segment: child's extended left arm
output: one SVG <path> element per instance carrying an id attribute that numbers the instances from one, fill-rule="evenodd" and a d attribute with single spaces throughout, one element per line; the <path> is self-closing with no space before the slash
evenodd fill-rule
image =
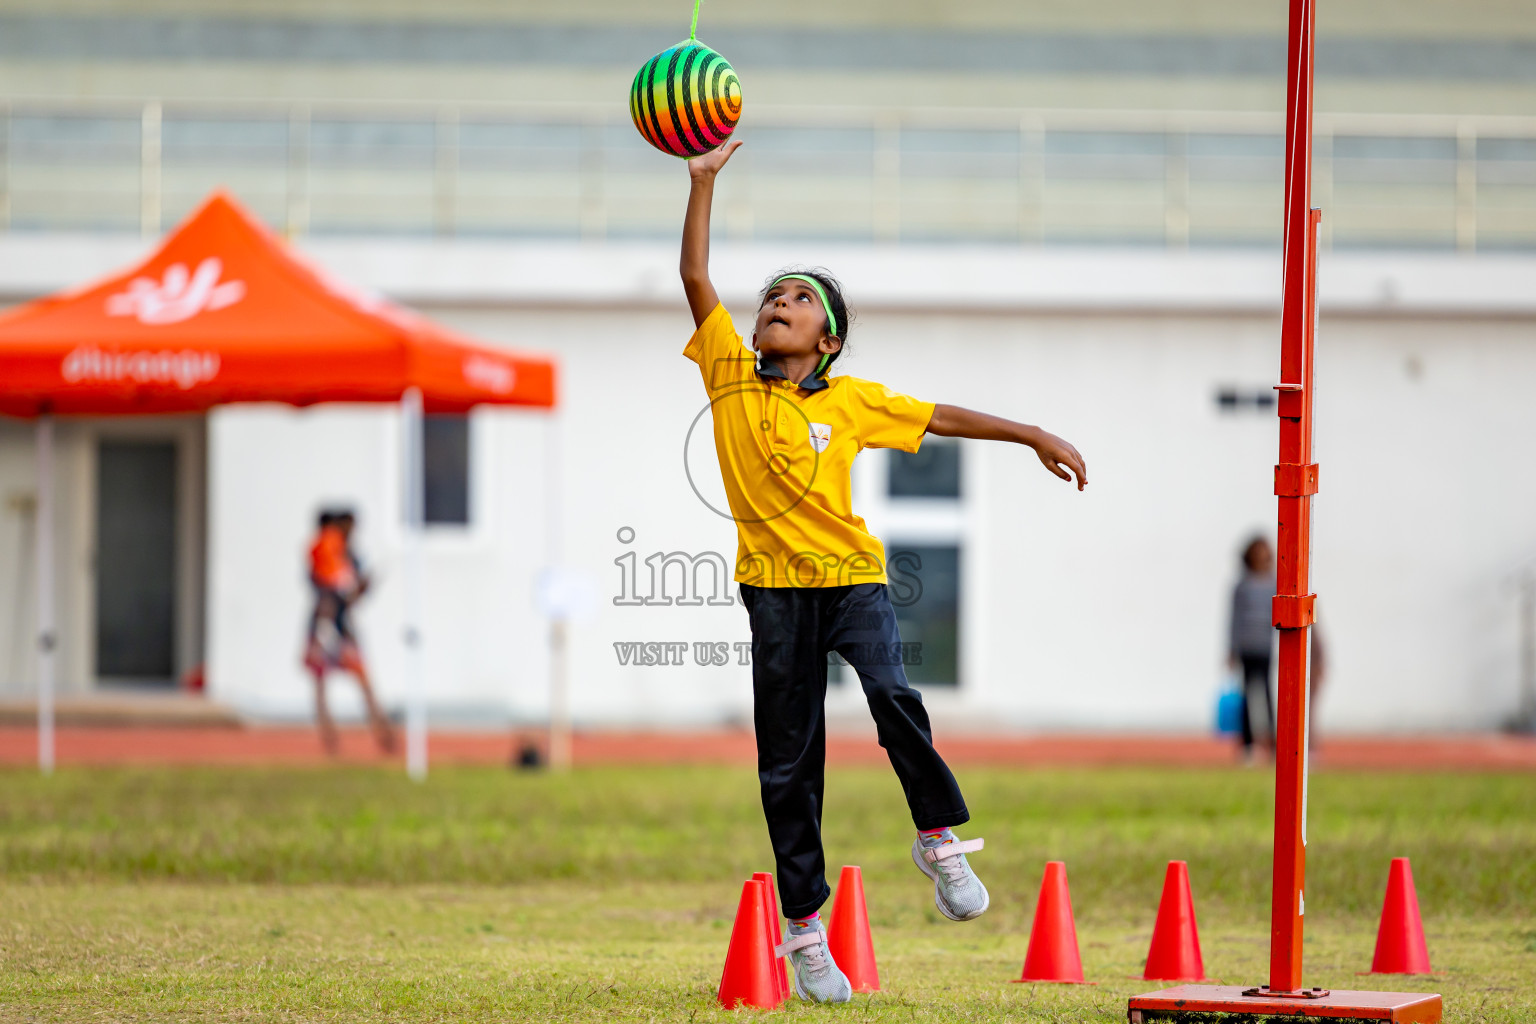
<path id="1" fill-rule="evenodd" d="M 1075 474 L 1078 490 L 1082 490 L 1087 483 L 1086 464 L 1079 452 L 1070 443 L 1038 427 L 1019 423 L 995 416 L 955 406 L 939 404 L 935 408 L 927 428 L 928 433 L 943 436 L 1014 442 L 1032 448 L 1046 468 L 1062 479 L 1071 481 Z"/>

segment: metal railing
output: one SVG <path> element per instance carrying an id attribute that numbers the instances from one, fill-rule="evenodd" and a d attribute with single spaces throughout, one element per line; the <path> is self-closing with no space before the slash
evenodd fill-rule
<path id="1" fill-rule="evenodd" d="M 648 148 L 619 108 L 493 104 L 406 107 L 369 104 L 12 103 L 0 104 L 0 230 L 106 230 L 158 235 L 215 187 L 229 187 L 270 224 L 288 233 L 378 233 L 607 239 L 676 237 L 687 184 L 678 162 Z M 720 181 L 716 223 L 726 237 L 744 240 L 823 238 L 863 242 L 1104 243 L 1181 246 L 1277 244 L 1280 230 L 1281 124 L 1279 114 L 816 108 L 751 109 L 739 132 L 749 142 Z M 1323 244 L 1338 247 L 1410 247 L 1469 250 L 1536 248 L 1536 117 L 1328 116 L 1317 117 L 1315 201 L 1325 209 Z"/>

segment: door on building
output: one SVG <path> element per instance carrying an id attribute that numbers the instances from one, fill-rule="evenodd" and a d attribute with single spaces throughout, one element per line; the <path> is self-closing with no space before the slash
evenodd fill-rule
<path id="1" fill-rule="evenodd" d="M 174 440 L 117 438 L 102 438 L 98 443 L 96 466 L 95 623 L 95 675 L 102 683 L 174 686 L 177 674 L 178 488 L 178 446 Z"/>

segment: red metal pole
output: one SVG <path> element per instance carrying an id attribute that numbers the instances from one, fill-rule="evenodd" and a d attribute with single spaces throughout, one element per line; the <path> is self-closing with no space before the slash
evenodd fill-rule
<path id="1" fill-rule="evenodd" d="M 1280 630 L 1276 751 L 1270 991 L 1295 992 L 1302 988 L 1302 944 L 1305 907 L 1305 834 L 1307 753 L 1308 643 L 1314 603 L 1309 577 L 1311 494 L 1317 490 L 1317 467 L 1312 462 L 1313 340 L 1318 212 L 1310 208 L 1314 0 L 1291 0 L 1288 49 L 1281 378 L 1278 388 L 1279 462 L 1274 475 L 1278 501 L 1277 570 L 1274 624 Z"/>
<path id="2" fill-rule="evenodd" d="M 1272 622 L 1279 631 L 1279 695 L 1276 746 L 1271 952 L 1269 985 L 1255 988 L 1215 985 L 1184 985 L 1132 997 L 1126 1005 L 1130 1024 L 1141 1024 L 1149 1012 L 1160 1016 L 1217 1013 L 1246 1017 L 1335 1018 L 1438 1024 L 1443 1007 L 1439 994 L 1341 991 L 1302 988 L 1307 790 L 1308 684 L 1309 631 L 1315 616 L 1309 576 L 1311 495 L 1318 490 L 1318 466 L 1312 462 L 1313 361 L 1319 213 L 1310 207 L 1314 0 L 1290 0 L 1290 21 L 1286 147 L 1281 379 L 1278 390 L 1279 461 L 1274 470 L 1278 510 L 1278 563 Z"/>

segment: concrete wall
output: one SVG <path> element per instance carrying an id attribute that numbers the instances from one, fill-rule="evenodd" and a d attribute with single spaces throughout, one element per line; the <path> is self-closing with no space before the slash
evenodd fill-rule
<path id="1" fill-rule="evenodd" d="M 1266 392 L 1276 376 L 1278 269 L 1273 258 L 1248 254 L 810 248 L 800 251 L 725 248 L 716 253 L 717 278 L 730 308 L 745 318 L 761 274 L 795 257 L 835 267 L 861 313 L 844 370 L 919 395 L 1039 423 L 1073 441 L 1089 460 L 1092 485 L 1081 495 L 1047 475 L 1028 451 L 967 441 L 964 445 L 962 680 L 956 691 L 929 690 L 936 717 L 960 726 L 1205 729 L 1222 672 L 1225 608 L 1239 544 L 1253 531 L 1273 528 L 1274 415 L 1219 410 L 1218 387 Z M 539 414 L 482 410 L 473 418 L 473 525 L 435 530 L 427 541 L 426 659 L 437 721 L 535 720 L 545 709 L 548 658 L 533 589 L 540 567 L 562 560 L 595 582 L 598 606 L 571 629 L 571 675 L 576 719 L 589 724 L 704 724 L 748 717 L 748 668 L 619 665 L 616 641 L 745 641 L 745 613 L 733 607 L 615 607 L 621 556 L 659 552 L 734 551 L 734 529 L 693 495 L 684 465 L 708 472 L 710 451 L 687 449 L 688 428 L 707 403 L 695 369 L 679 355 L 690 329 L 666 248 L 393 243 L 315 245 L 311 252 L 341 276 L 404 296 L 453 326 L 494 342 L 557 352 L 564 368 L 558 426 Z M 1515 570 L 1536 558 L 1536 468 L 1523 450 L 1536 429 L 1536 321 L 1528 260 L 1360 255 L 1328 258 L 1320 336 L 1315 584 L 1334 668 L 1320 710 L 1326 727 L 1355 730 L 1469 729 L 1493 726 L 1516 704 Z M 312 515 L 320 504 L 347 500 L 361 510 L 360 546 L 379 578 L 358 619 L 387 703 L 401 701 L 398 429 L 393 409 L 244 407 L 219 410 L 209 418 L 207 669 L 213 695 L 261 717 L 304 715 L 310 695 L 298 659 L 306 601 L 302 557 Z M 0 436 L 0 494 L 26 492 L 26 431 L 12 424 Z M 875 528 L 899 540 L 900 510 L 869 501 L 875 452 L 860 456 L 855 489 Z M 829 699 L 834 715 L 858 719 L 857 687 L 843 686 Z M 19 564 L 0 563 L 0 596 L 18 590 Z M 15 249 L 0 248 L 0 270 L 23 261 Z"/>

